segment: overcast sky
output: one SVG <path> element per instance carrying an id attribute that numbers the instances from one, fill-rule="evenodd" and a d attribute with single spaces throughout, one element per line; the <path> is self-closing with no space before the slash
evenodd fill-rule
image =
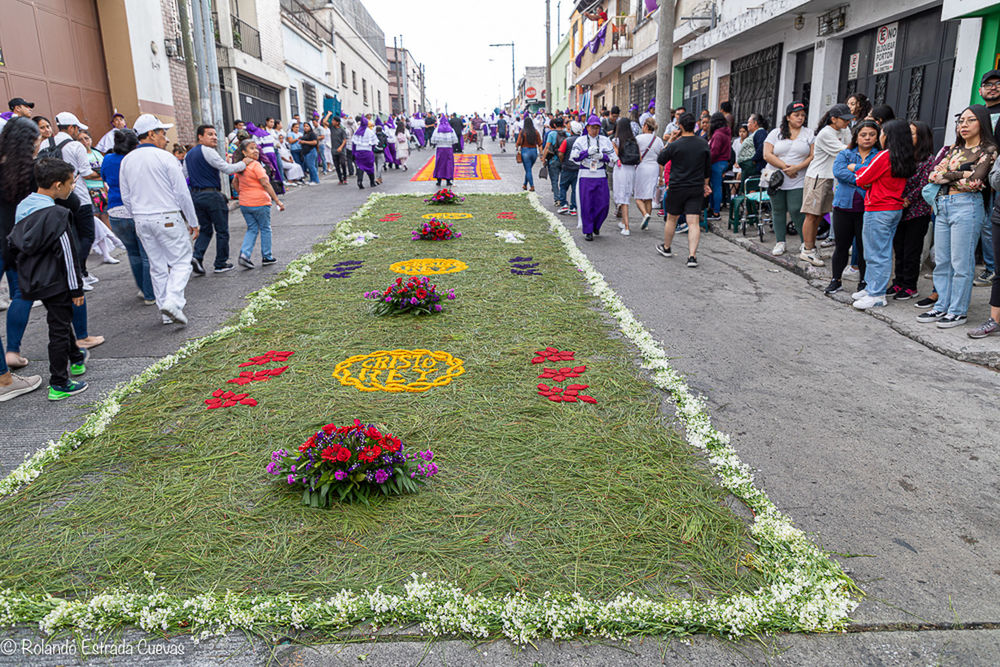
<path id="1" fill-rule="evenodd" d="M 403 47 L 409 49 L 415 59 L 426 66 L 428 103 L 443 111 L 446 104 L 449 110 L 461 113 L 488 112 L 511 98 L 511 47 L 489 47 L 491 43 L 514 42 L 516 80 L 523 76 L 525 66 L 545 66 L 545 0 L 518 0 L 415 3 L 411 0 L 364 0 L 365 7 L 383 30 L 390 47 L 393 37 L 402 35 Z M 573 4 L 571 0 L 561 0 L 562 35 L 568 30 L 568 20 Z M 556 21 L 557 1 L 551 0 L 552 46 L 554 51 L 558 42 Z"/>

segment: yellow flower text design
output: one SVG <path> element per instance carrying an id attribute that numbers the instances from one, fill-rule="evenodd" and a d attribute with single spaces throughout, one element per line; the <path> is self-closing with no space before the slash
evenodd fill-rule
<path id="1" fill-rule="evenodd" d="M 394 272 L 410 275 L 425 275 L 455 273 L 467 269 L 468 265 L 460 260 L 437 258 L 423 258 L 403 261 L 392 264 L 389 268 Z"/>
<path id="2" fill-rule="evenodd" d="M 353 356 L 339 363 L 332 374 L 344 385 L 353 386 L 361 391 L 409 392 L 422 392 L 432 388 L 447 385 L 456 377 L 464 373 L 463 361 L 446 352 L 440 351 L 398 349 L 390 351 L 378 351 L 368 354 Z"/>

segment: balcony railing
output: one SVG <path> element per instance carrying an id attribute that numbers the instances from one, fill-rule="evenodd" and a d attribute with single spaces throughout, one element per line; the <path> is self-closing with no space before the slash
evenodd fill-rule
<path id="1" fill-rule="evenodd" d="M 620 15 L 611 17 L 606 25 L 605 39 L 603 45 L 598 43 L 596 52 L 592 52 L 589 47 L 590 41 L 577 47 L 577 52 L 573 54 L 574 63 L 573 76 L 578 77 L 610 53 L 623 58 L 631 57 L 636 20 L 635 15 Z M 584 51 L 577 66 L 575 57 L 580 54 L 580 49 Z"/>
<path id="2" fill-rule="evenodd" d="M 325 28 L 322 23 L 313 16 L 310 10 L 297 0 L 280 0 L 282 15 L 290 20 L 318 41 L 331 42 L 331 31 Z"/>
<path id="3" fill-rule="evenodd" d="M 256 28 L 245 22 L 238 17 L 234 15 L 231 16 L 232 24 L 233 47 L 255 58 L 260 59 L 262 55 L 261 50 L 260 33 Z"/>

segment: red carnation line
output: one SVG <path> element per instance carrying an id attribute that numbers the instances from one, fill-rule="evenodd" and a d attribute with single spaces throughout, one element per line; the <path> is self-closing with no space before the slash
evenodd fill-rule
<path id="1" fill-rule="evenodd" d="M 288 365 L 285 366 L 257 371 L 248 371 L 240 372 L 238 377 L 228 380 L 227 383 L 232 383 L 240 385 L 244 385 L 253 382 L 260 382 L 269 380 L 270 378 L 279 376 L 288 369 Z"/>
<path id="2" fill-rule="evenodd" d="M 502 212 L 498 214 L 497 218 L 503 220 L 512 220 L 517 218 L 514 212 Z"/>
<path id="3" fill-rule="evenodd" d="M 378 220 L 381 222 L 394 222 L 399 220 L 402 214 L 398 213 L 392 213 L 386 215 Z"/>
<path id="4" fill-rule="evenodd" d="M 548 362 L 575 361 L 574 356 L 576 352 L 570 351 L 561 351 L 553 347 L 546 347 L 544 350 L 534 352 L 536 356 L 531 360 L 533 364 Z"/>
<path id="5" fill-rule="evenodd" d="M 236 393 L 221 389 L 217 389 L 212 394 L 212 398 L 205 400 L 204 402 L 209 410 L 213 409 L 233 407 L 238 404 L 250 406 L 256 406 L 258 403 L 246 393 Z"/>
<path id="6" fill-rule="evenodd" d="M 538 394 L 546 397 L 553 402 L 575 402 L 580 401 L 588 403 L 596 404 L 597 400 L 588 395 L 579 394 L 580 391 L 589 387 L 589 385 L 578 384 L 568 385 L 566 388 L 554 387 L 541 383 L 537 385 L 538 390 Z"/>
<path id="7" fill-rule="evenodd" d="M 579 366 L 571 368 L 567 367 L 557 369 L 543 368 L 543 373 L 537 377 L 540 379 L 551 379 L 556 382 L 562 382 L 569 378 L 574 378 L 579 376 L 586 371 L 586 366 Z"/>
<path id="8" fill-rule="evenodd" d="M 273 351 L 273 350 L 261 355 L 252 357 L 246 362 L 239 364 L 239 367 L 244 367 L 256 365 L 262 365 L 273 362 L 284 362 L 295 353 L 292 351 Z"/>

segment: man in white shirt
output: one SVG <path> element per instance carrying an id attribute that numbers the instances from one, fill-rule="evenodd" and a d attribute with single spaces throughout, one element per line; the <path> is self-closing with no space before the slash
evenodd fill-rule
<path id="1" fill-rule="evenodd" d="M 167 145 L 166 129 L 172 128 L 172 124 L 161 123 L 153 114 L 143 114 L 137 119 L 133 128 L 139 138 L 139 146 L 122 160 L 119 179 L 123 203 L 130 217 L 134 219 L 136 232 L 147 254 L 156 302 L 165 324 L 175 323 L 186 324 L 188 319 L 182 311 L 186 303 L 184 291 L 192 270 L 192 252 L 191 241 L 197 239 L 199 233 L 198 220 L 179 160 L 163 148 Z"/>
<path id="2" fill-rule="evenodd" d="M 112 118 L 112 128 L 106 133 L 102 137 L 98 142 L 95 147 L 101 154 L 106 154 L 112 150 L 114 146 L 114 135 L 117 130 L 126 129 L 127 125 L 126 120 L 123 114 L 116 112 Z"/>

